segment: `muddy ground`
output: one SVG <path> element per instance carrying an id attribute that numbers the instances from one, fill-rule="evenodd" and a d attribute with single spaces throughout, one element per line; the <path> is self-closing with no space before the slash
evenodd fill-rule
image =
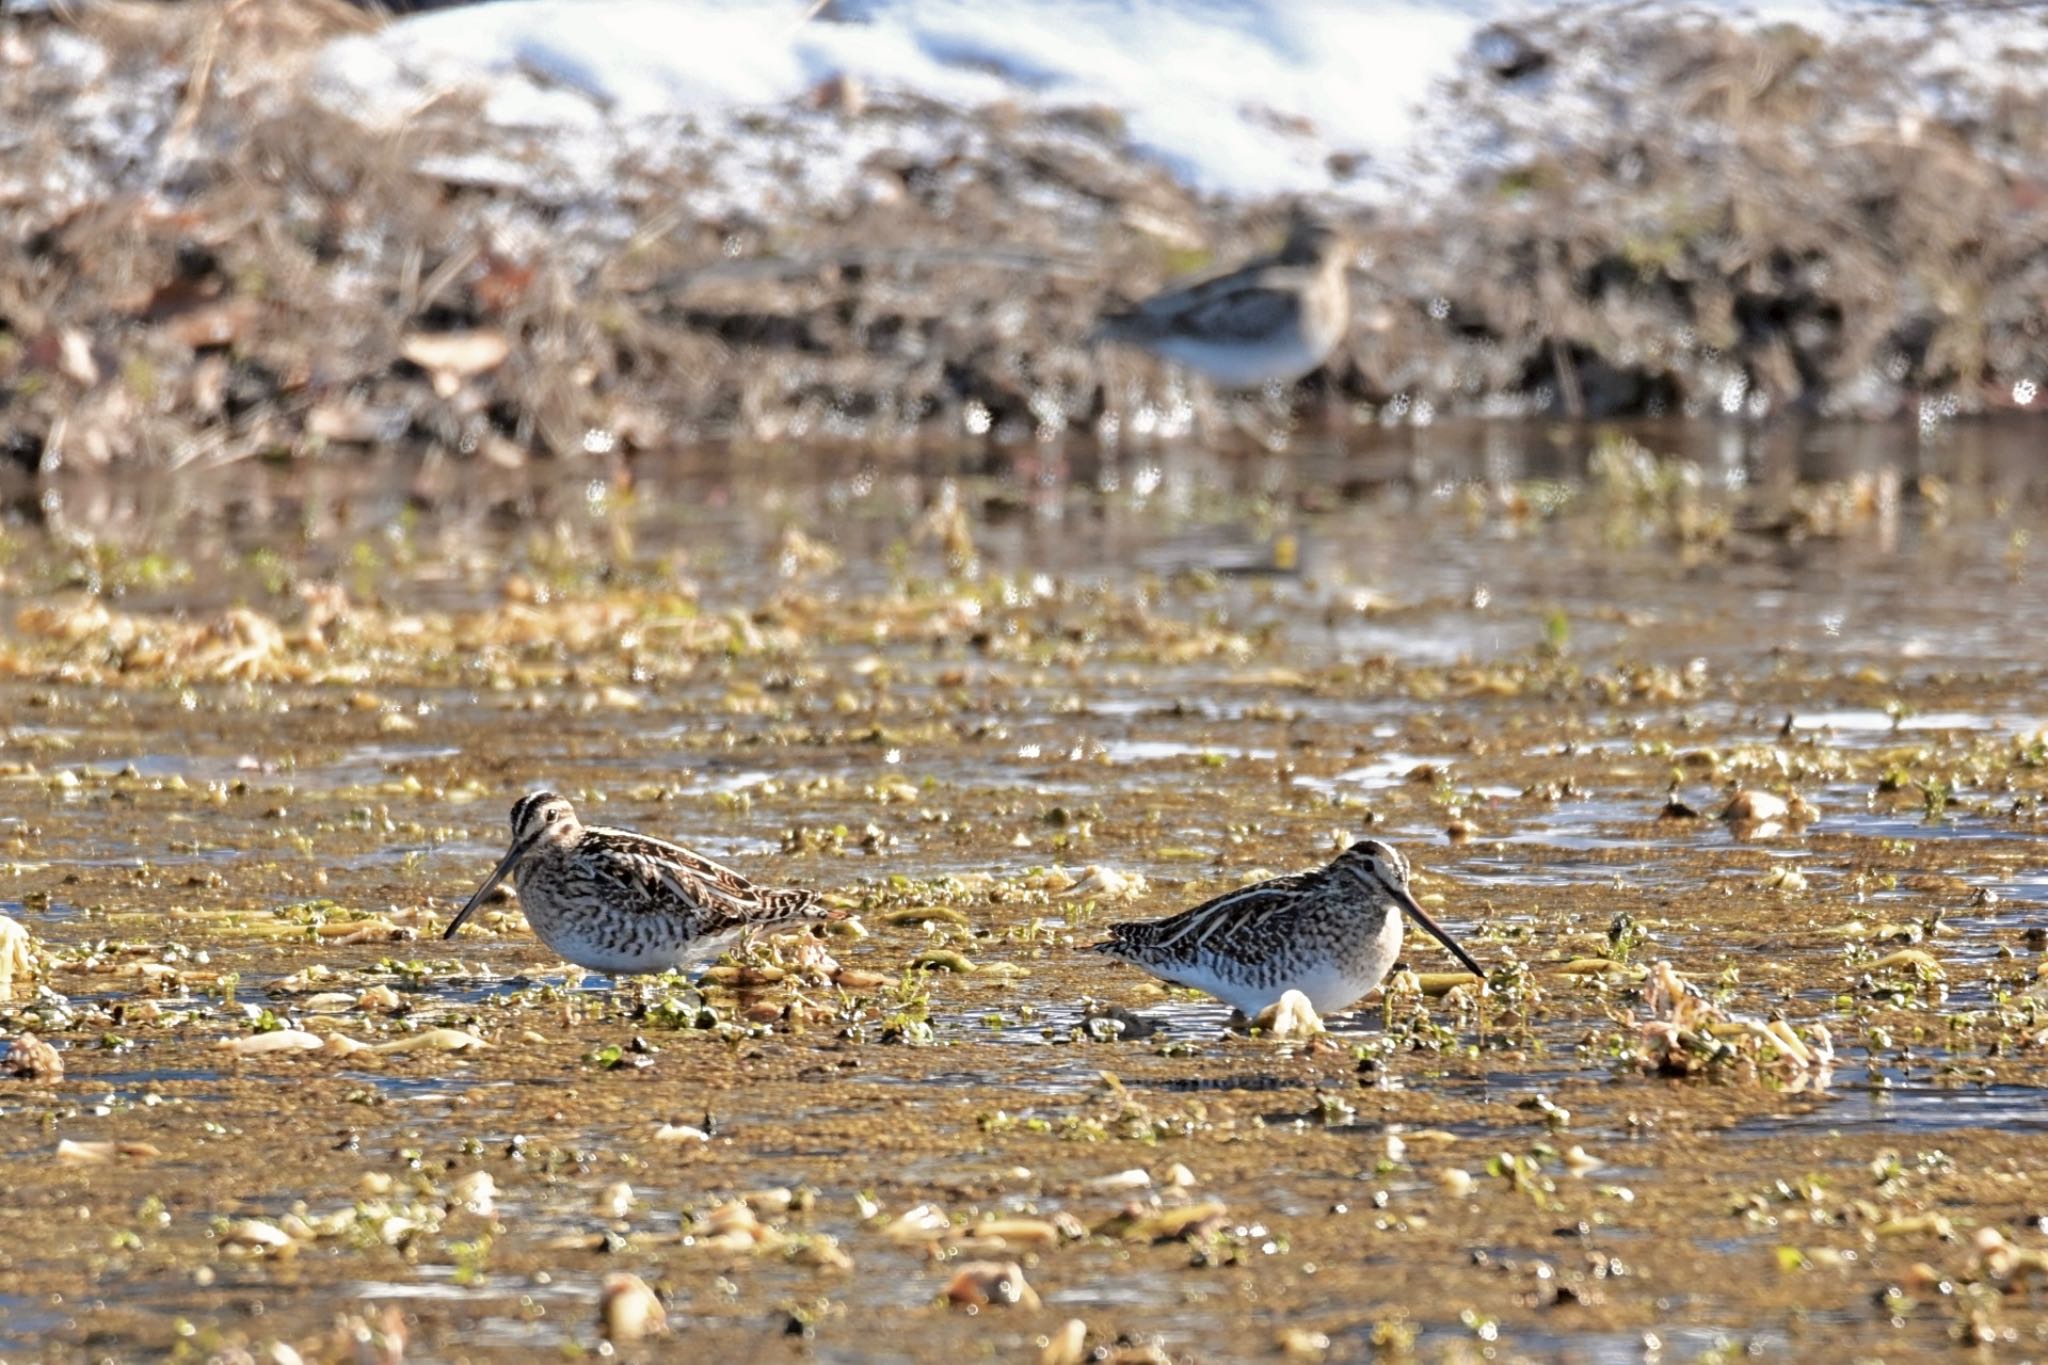
<path id="1" fill-rule="evenodd" d="M 639 482 L 494 470 L 440 491 L 416 468 L 213 476 L 170 489 L 64 483 L 53 529 L 13 526 L 0 554 L 0 909 L 33 935 L 1 1013 L 0 1150 L 0 1356 L 348 1360 L 531 1358 L 534 1350 L 761 1359 L 1704 1359 L 2048 1350 L 2042 1186 L 2048 1175 L 2048 883 L 2039 476 L 2024 427 L 1905 455 L 1868 429 L 1697 449 L 1493 426 L 1259 459 L 1174 451 L 1063 467 L 702 453 Z M 1213 1003 L 1079 950 L 1110 919 L 1161 914 L 1370 833 L 1410 852 L 1425 900 L 1492 972 L 1485 992 L 1445 988 L 1446 955 L 1411 937 L 1406 974 L 1312 1042 L 1245 1034 Z M 512 799 L 545 782 L 597 819 L 678 838 L 765 879 L 819 886 L 855 913 L 848 933 L 768 945 L 701 983 L 580 980 L 537 945 L 509 899 L 450 944 L 437 933 L 502 850 Z M 1804 800 L 1808 818 L 1758 826 L 1718 818 L 1741 792 Z M 1018 1265 L 979 1308 L 948 1301 L 974 1261 Z M 1697 992 L 1659 995 L 1659 963 Z"/>

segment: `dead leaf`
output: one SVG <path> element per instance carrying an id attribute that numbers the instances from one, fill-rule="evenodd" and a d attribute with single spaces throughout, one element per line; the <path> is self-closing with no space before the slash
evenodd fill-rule
<path id="1" fill-rule="evenodd" d="M 436 392 L 444 397 L 451 397 L 466 379 L 491 371 L 503 363 L 510 353 L 510 343 L 503 334 L 494 330 L 473 330 L 464 332 L 430 333 L 412 333 L 403 338 L 399 352 L 403 358 L 429 373 Z"/>

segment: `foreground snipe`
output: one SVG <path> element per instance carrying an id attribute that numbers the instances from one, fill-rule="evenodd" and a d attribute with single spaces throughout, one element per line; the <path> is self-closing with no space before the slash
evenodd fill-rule
<path id="1" fill-rule="evenodd" d="M 1403 855 L 1384 843 L 1368 840 L 1353 845 L 1324 868 L 1255 883 L 1164 919 L 1110 925 L 1111 940 L 1091 947 L 1139 966 L 1171 983 L 1204 990 L 1253 1018 L 1291 989 L 1304 993 L 1319 1014 L 1351 1005 L 1382 982 L 1398 957 L 1403 935 L 1402 911 L 1411 915 L 1470 971 L 1484 979 L 1482 968 L 1416 902 L 1409 890 L 1409 866 Z"/>
<path id="2" fill-rule="evenodd" d="M 1349 287 L 1345 276 L 1346 242 L 1337 230 L 1308 212 L 1296 210 L 1286 242 L 1277 253 L 1251 261 L 1231 272 L 1174 287 L 1148 298 L 1127 312 L 1103 316 L 1096 337 L 1145 350 L 1193 369 L 1227 388 L 1254 388 L 1270 383 L 1290 383 L 1323 364 L 1342 338 L 1349 319 Z"/>
<path id="3" fill-rule="evenodd" d="M 622 829 L 583 825 L 568 800 L 545 790 L 523 797 L 511 811 L 512 841 L 509 852 L 449 925 L 443 937 L 451 939 L 494 887 L 513 873 L 526 917 L 537 936 L 558 955 L 589 970 L 613 974 L 653 973 L 684 967 L 713 956 L 726 942 L 750 930 L 800 921 L 838 918 L 844 913 L 826 908 L 814 890 L 762 888 L 734 871 L 678 845 Z"/>

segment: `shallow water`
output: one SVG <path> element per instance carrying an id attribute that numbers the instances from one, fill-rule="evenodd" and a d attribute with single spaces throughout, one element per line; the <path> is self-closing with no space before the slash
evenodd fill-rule
<path id="1" fill-rule="evenodd" d="M 16 1194 L 0 1213 L 0 1349 L 76 1359 L 291 1345 L 323 1359 L 401 1331 L 415 1360 L 596 1348 L 603 1277 L 630 1270 L 663 1292 L 680 1338 L 707 1355 L 1027 1358 L 1062 1320 L 1181 1359 L 1271 1357 L 1287 1330 L 1326 1334 L 1331 1357 L 1687 1359 L 1718 1352 L 1910 1354 L 1976 1338 L 2041 1351 L 2048 1313 L 1976 1239 L 1984 1228 L 2038 1252 L 2048 895 L 2039 521 L 2048 491 L 2027 429 L 1961 428 L 1926 450 L 1884 433 L 1711 437 L 1678 427 L 1644 436 L 1699 463 L 1689 492 L 1586 470 L 1587 436 L 1439 429 L 1254 459 L 1169 449 L 1060 457 L 697 456 L 635 471 L 308 470 L 148 488 L 62 487 L 53 524 L 10 527 L 0 561 L 0 907 L 37 935 L 44 969 L 0 1008 L 0 1034 L 32 1030 L 61 1049 L 65 1079 L 0 1081 L 0 1140 Z M 855 910 L 867 936 L 826 940 L 855 987 L 796 977 L 750 993 L 580 981 L 532 942 L 511 903 L 448 945 L 437 933 L 502 850 L 510 801 L 547 783 L 593 819 L 677 837 L 765 879 L 820 885 Z M 1340 1013 L 1313 1047 L 1234 1032 L 1225 1009 L 1076 949 L 1111 919 L 1163 914 L 1259 874 L 1315 864 L 1362 832 L 1402 845 L 1435 912 L 1485 964 L 1527 964 L 1529 985 Z M 1759 1053 L 1676 1080 L 1643 1064 L 1641 965 L 1666 960 L 1736 1014 L 1832 1034 L 1834 1067 L 1804 1072 Z M 382 1043 L 437 1025 L 473 1030 L 486 1051 L 233 1056 L 215 1045 L 280 1022 Z M 809 1192 L 753 1247 L 709 1246 L 700 1218 L 733 1195 L 785 1185 Z M 1020 1258 L 1043 1308 L 947 1308 L 955 1261 Z M 1715 819 L 1736 787 L 1809 798 L 1819 818 L 1772 832 Z M 961 1249 L 966 1228 L 991 1215 L 1078 1219 L 1050 1245 Z M 1221 1202 L 1194 1235 L 1129 1240 L 1119 1210 Z M 230 1220 L 342 1215 L 278 1248 L 237 1247 Z M 1115 904 L 1061 889 L 1091 864 L 1146 878 L 1145 891 Z M 894 1238 L 889 1221 L 922 1202 L 943 1208 L 953 1231 Z M 58 1142 L 147 1141 L 155 1154 L 60 1161 Z M 494 1212 L 466 1211 L 457 1184 L 481 1170 L 498 1186 Z M 595 1207 L 614 1181 L 635 1191 L 623 1218 Z M 912 970 L 935 947 L 981 970 Z M 815 1263 L 818 1236 L 835 1237 L 851 1268 Z M 1417 934 L 1418 972 L 1451 965 Z"/>

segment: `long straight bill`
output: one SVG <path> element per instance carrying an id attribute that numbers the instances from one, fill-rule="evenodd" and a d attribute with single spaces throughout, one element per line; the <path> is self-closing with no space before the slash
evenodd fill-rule
<path id="1" fill-rule="evenodd" d="M 444 931 L 444 940 L 453 938 L 465 922 L 477 909 L 484 900 L 510 872 L 515 865 L 532 846 L 534 840 L 530 839 L 523 844 L 516 844 L 512 847 L 483 884 L 472 896 Z"/>
<path id="2" fill-rule="evenodd" d="M 1423 928 L 1443 945 L 1474 975 L 1485 981 L 1486 974 L 1476 961 L 1436 922 L 1420 906 L 1409 893 L 1399 887 L 1390 887 L 1402 906 Z"/>

